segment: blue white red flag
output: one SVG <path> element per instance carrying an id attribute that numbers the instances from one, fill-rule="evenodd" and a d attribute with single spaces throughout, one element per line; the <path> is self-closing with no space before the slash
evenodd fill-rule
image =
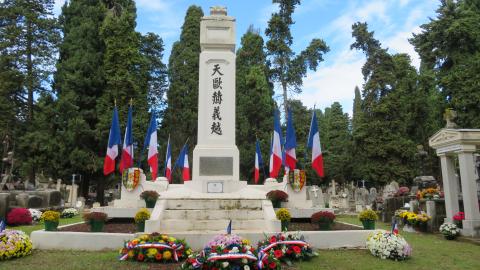
<path id="1" fill-rule="evenodd" d="M 175 163 L 175 167 L 179 167 L 182 168 L 182 177 L 184 181 L 189 181 L 190 179 L 190 174 L 188 158 L 188 146 L 189 145 L 185 144 L 182 149 Z"/>
<path id="2" fill-rule="evenodd" d="M 111 126 L 109 135 L 109 139 L 107 148 L 107 152 L 104 161 L 104 166 L 103 170 L 105 176 L 115 171 L 115 161 L 119 153 L 119 145 L 121 144 L 120 133 L 119 121 L 117 107 L 116 109 L 116 105 L 114 108 Z"/>
<path id="3" fill-rule="evenodd" d="M 320 177 L 324 177 L 324 173 L 323 158 L 321 150 L 320 138 L 315 109 L 313 112 L 310 129 L 309 133 L 308 142 L 307 144 L 308 148 L 311 148 L 312 154 L 312 166 L 313 168 Z"/>
<path id="4" fill-rule="evenodd" d="M 170 184 L 172 180 L 172 172 L 171 149 L 170 140 L 170 136 L 169 136 L 167 144 L 167 148 L 165 162 L 165 176 L 168 180 Z"/>
<path id="5" fill-rule="evenodd" d="M 148 144 L 148 156 L 147 160 L 150 168 L 150 171 L 152 175 L 152 180 L 155 181 L 158 175 L 158 155 L 157 144 L 158 146 L 157 137 L 157 131 L 156 116 L 154 112 L 153 111 L 151 118 L 146 137 L 144 142 L 144 146 L 145 148 Z"/>
<path id="6" fill-rule="evenodd" d="M 257 138 L 256 145 L 255 161 L 254 176 L 254 180 L 255 184 L 258 184 L 258 182 L 260 174 L 260 167 L 263 166 L 263 162 L 261 154 L 260 144 Z"/>
<path id="7" fill-rule="evenodd" d="M 296 167 L 296 162 L 297 162 L 295 149 L 297 145 L 296 142 L 296 138 L 295 131 L 293 123 L 293 118 L 292 111 L 288 109 L 287 125 L 287 129 L 285 147 L 285 164 L 289 169 L 290 170 L 294 170 Z"/>
<path id="8" fill-rule="evenodd" d="M 133 147 L 132 121 L 132 105 L 130 105 L 128 112 L 128 116 L 124 139 L 121 159 L 120 166 L 120 172 L 122 173 L 124 169 L 127 169 L 133 166 L 133 160 L 134 156 Z"/>
<path id="9" fill-rule="evenodd" d="M 274 129 L 271 148 L 270 161 L 269 167 L 270 177 L 275 179 L 278 175 L 281 168 L 282 162 L 282 133 L 280 125 L 279 112 L 278 110 L 275 110 L 274 117 Z"/>

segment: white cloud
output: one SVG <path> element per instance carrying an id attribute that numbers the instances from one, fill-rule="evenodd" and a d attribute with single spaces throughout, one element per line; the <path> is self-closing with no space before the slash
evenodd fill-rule
<path id="1" fill-rule="evenodd" d="M 399 3 L 400 7 L 404 7 L 404 6 L 408 5 L 411 0 L 400 0 Z"/>
<path id="2" fill-rule="evenodd" d="M 409 43 L 408 39 L 412 37 L 412 33 L 419 33 L 421 29 L 417 26 L 409 31 L 405 31 L 399 32 L 390 38 L 386 40 L 385 44 L 388 48 L 393 50 L 393 52 L 400 53 L 405 53 L 409 55 L 412 61 L 412 64 L 418 69 L 420 65 L 420 60 L 419 56 L 414 49 L 413 45 Z"/>
<path id="3" fill-rule="evenodd" d="M 54 4 L 54 8 L 53 11 L 56 16 L 57 16 L 61 13 L 61 9 L 64 4 L 67 1 L 65 0 L 55 0 Z"/>
<path id="4" fill-rule="evenodd" d="M 172 3 L 170 0 L 168 4 L 167 1 L 163 0 L 137 0 L 135 1 L 138 8 L 143 8 L 152 11 L 167 11 L 170 7 Z"/>

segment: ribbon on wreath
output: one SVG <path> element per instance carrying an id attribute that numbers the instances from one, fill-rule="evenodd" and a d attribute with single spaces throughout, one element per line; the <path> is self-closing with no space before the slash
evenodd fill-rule
<path id="1" fill-rule="evenodd" d="M 245 253 L 233 253 L 223 254 L 219 255 L 215 253 L 213 253 L 208 256 L 207 261 L 227 260 L 240 259 L 244 259 L 256 261 L 258 259 L 253 254 Z"/>
<path id="2" fill-rule="evenodd" d="M 258 258 L 257 265 L 259 269 L 263 269 L 264 265 L 263 259 L 264 260 L 267 256 L 267 252 L 271 249 L 278 245 L 289 245 L 306 246 L 310 246 L 305 241 L 295 240 L 287 240 L 283 241 L 279 241 L 269 244 L 268 246 L 262 247 L 258 253 Z"/>
<path id="3" fill-rule="evenodd" d="M 182 244 L 178 245 L 174 244 L 171 246 L 167 244 L 157 243 L 132 244 L 131 242 L 129 242 L 125 244 L 125 248 L 127 248 L 127 250 L 129 250 L 136 248 L 146 249 L 149 248 L 160 248 L 172 250 L 173 256 L 175 261 L 178 262 L 178 258 L 177 251 L 181 250 L 185 247 Z M 118 259 L 122 261 L 128 259 L 128 251 L 127 252 L 127 253 L 123 255 Z"/>

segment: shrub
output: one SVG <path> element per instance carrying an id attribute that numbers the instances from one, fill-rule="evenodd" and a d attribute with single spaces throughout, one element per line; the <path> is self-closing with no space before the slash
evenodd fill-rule
<path id="1" fill-rule="evenodd" d="M 277 219 L 278 219 L 282 221 L 290 221 L 291 219 L 291 215 L 289 211 L 285 208 L 280 208 L 276 213 Z"/>
<path id="2" fill-rule="evenodd" d="M 147 191 L 143 191 L 140 195 L 140 199 L 141 198 L 145 200 L 157 200 L 160 195 L 155 191 L 151 190 L 145 190 Z"/>
<path id="3" fill-rule="evenodd" d="M 150 218 L 150 212 L 145 208 L 141 208 L 136 214 L 134 218 L 135 222 L 135 223 L 139 223 L 144 222 Z"/>
<path id="4" fill-rule="evenodd" d="M 83 215 L 83 219 L 87 222 L 96 221 L 101 221 L 105 222 L 107 220 L 108 216 L 106 213 L 100 212 L 88 212 L 90 213 L 86 213 Z"/>
<path id="5" fill-rule="evenodd" d="M 279 190 L 275 190 L 268 192 L 266 195 L 269 200 L 275 201 L 286 202 L 288 198 L 288 194 L 286 192 Z"/>
<path id="6" fill-rule="evenodd" d="M 32 218 L 31 214 L 29 210 L 25 208 L 13 208 L 7 215 L 7 224 L 12 225 L 10 226 L 24 225 L 28 225 L 32 223 Z"/>
<path id="7" fill-rule="evenodd" d="M 370 209 L 363 210 L 365 211 L 360 212 L 359 216 L 359 220 L 362 221 L 370 220 L 375 221 L 378 219 L 378 216 L 376 212 Z"/>
<path id="8" fill-rule="evenodd" d="M 56 211 L 55 211 L 47 210 L 49 211 L 45 211 L 42 215 L 41 220 L 46 221 L 58 222 L 60 218 L 60 213 Z"/>
<path id="9" fill-rule="evenodd" d="M 23 257 L 30 254 L 32 249 L 32 243 L 28 235 L 27 235 L 22 231 L 14 230 L 10 230 L 8 229 L 0 232 L 0 261 L 8 259 Z M 12 269 L 14 268 L 12 265 Z"/>
<path id="10" fill-rule="evenodd" d="M 326 222 L 333 223 L 336 217 L 334 213 L 327 211 L 321 211 L 314 213 L 311 217 L 311 222 L 314 223 Z"/>

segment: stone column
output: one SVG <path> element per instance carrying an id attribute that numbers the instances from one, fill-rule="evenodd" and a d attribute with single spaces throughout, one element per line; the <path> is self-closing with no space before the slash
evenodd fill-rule
<path id="1" fill-rule="evenodd" d="M 460 174 L 462 189 L 464 210 L 465 214 L 465 219 L 463 222 L 463 234 L 470 236 L 478 236 L 480 228 L 480 212 L 478 202 L 477 186 L 475 176 L 475 164 L 473 154 L 475 147 L 470 150 L 464 150 L 458 153 L 460 170 Z"/>
<path id="2" fill-rule="evenodd" d="M 453 223 L 453 216 L 459 211 L 458 194 L 458 186 L 457 179 L 455 175 L 455 168 L 454 163 L 452 157 L 448 156 L 445 154 L 439 154 L 440 159 L 441 163 L 442 174 L 445 197 L 446 216 L 445 222 Z"/>

